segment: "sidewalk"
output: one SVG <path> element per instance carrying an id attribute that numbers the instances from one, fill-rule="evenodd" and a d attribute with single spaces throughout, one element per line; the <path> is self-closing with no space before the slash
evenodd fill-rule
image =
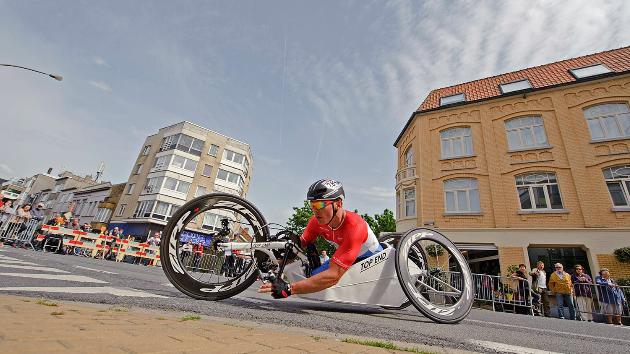
<path id="1" fill-rule="evenodd" d="M 411 351 L 390 350 L 361 344 L 348 343 L 334 338 L 309 334 L 307 330 L 289 329 L 283 327 L 241 322 L 228 323 L 228 319 L 219 319 L 167 311 L 156 311 L 87 303 L 79 303 L 23 297 L 0 295 L 0 353 L 86 353 L 91 352 L 114 353 L 242 353 L 264 352 L 291 353 L 407 353 Z M 421 348 L 428 352 L 445 352 L 444 348 Z"/>

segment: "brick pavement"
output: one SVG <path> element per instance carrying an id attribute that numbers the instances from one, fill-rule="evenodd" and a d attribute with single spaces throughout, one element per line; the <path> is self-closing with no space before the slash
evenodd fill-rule
<path id="1" fill-rule="evenodd" d="M 0 295 L 0 353 L 86 353 L 90 352 L 117 353 L 248 353 L 272 351 L 283 353 L 409 353 L 402 351 L 390 350 L 357 344 L 347 343 L 331 336 L 318 336 L 282 327 L 241 322 L 227 323 L 225 319 L 219 319 L 202 316 L 198 319 L 183 320 L 186 314 L 176 312 L 148 310 L 87 303 L 81 303 L 23 297 Z M 436 348 L 435 352 L 444 352 L 444 348 Z"/>

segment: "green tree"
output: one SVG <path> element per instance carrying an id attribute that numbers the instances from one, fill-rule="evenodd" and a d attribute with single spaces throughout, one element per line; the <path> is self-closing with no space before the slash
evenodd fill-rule
<path id="1" fill-rule="evenodd" d="M 382 215 L 375 214 L 375 219 L 377 223 L 379 228 L 379 232 L 396 232 L 396 224 L 393 212 L 389 209 L 385 209 Z"/>

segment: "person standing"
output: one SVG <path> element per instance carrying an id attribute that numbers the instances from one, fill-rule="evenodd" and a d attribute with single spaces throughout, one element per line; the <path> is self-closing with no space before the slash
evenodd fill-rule
<path id="1" fill-rule="evenodd" d="M 581 321 L 585 321 L 592 322 L 593 318 L 593 314 L 592 285 L 593 284 L 592 279 L 588 274 L 584 273 L 584 268 L 578 264 L 574 266 L 575 273 L 572 275 L 571 279 L 573 283 L 574 292 L 576 299 L 576 307 Z"/>
<path id="2" fill-rule="evenodd" d="M 321 252 L 320 259 L 320 264 L 322 264 L 329 260 L 329 255 L 328 257 L 327 252 L 326 250 L 322 250 Z"/>
<path id="3" fill-rule="evenodd" d="M 198 242 L 193 248 L 194 256 L 193 271 L 197 271 L 199 270 L 199 266 L 203 255 L 204 248 L 202 243 Z"/>
<path id="4" fill-rule="evenodd" d="M 534 301 L 538 307 L 538 311 L 542 313 L 543 316 L 548 317 L 550 316 L 550 308 L 547 290 L 547 286 L 546 282 L 547 276 L 544 267 L 545 267 L 544 262 L 538 261 L 536 267 L 529 273 L 533 280 L 532 285 L 534 297 Z"/>
<path id="5" fill-rule="evenodd" d="M 558 308 L 558 315 L 560 319 L 565 319 L 564 314 L 564 306 L 567 305 L 569 312 L 569 316 L 571 320 L 575 320 L 575 309 L 572 296 L 572 286 L 571 277 L 569 273 L 564 272 L 562 264 L 556 263 L 554 266 L 555 270 L 550 277 L 549 285 L 549 289 L 555 294 Z"/>
<path id="6" fill-rule="evenodd" d="M 601 305 L 602 313 L 606 316 L 607 324 L 613 324 L 613 318 L 615 325 L 622 325 L 621 318 L 623 311 L 624 304 L 626 301 L 624 294 L 615 280 L 611 278 L 610 271 L 606 268 L 602 268 L 599 273 L 600 275 L 596 277 L 596 281 L 599 299 Z"/>

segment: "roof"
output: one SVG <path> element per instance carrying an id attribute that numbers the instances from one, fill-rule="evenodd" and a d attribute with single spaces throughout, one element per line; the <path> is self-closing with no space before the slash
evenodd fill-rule
<path id="1" fill-rule="evenodd" d="M 426 98 L 416 111 L 424 111 L 440 107 L 440 98 L 459 93 L 465 93 L 466 103 L 494 97 L 503 96 L 498 85 L 525 79 L 529 79 L 533 89 L 538 89 L 579 81 L 568 70 L 602 63 L 614 72 L 619 73 L 630 71 L 630 46 L 621 48 L 565 60 L 512 72 L 434 90 Z"/>
<path id="2" fill-rule="evenodd" d="M 520 92 L 503 94 L 498 85 L 526 79 L 530 81 L 532 88 L 527 91 L 534 91 L 557 86 L 586 81 L 608 75 L 616 75 L 630 72 L 630 46 L 620 48 L 597 53 L 524 69 L 447 87 L 436 89 L 430 92 L 424 101 L 412 115 L 405 127 L 396 140 L 394 147 L 411 122 L 415 114 L 468 104 L 479 101 L 501 97 L 519 93 Z M 576 79 L 569 70 L 589 66 L 601 63 L 610 69 L 613 73 L 595 76 L 590 78 Z M 456 104 L 440 107 L 440 98 L 461 93 L 465 93 L 465 101 Z"/>

